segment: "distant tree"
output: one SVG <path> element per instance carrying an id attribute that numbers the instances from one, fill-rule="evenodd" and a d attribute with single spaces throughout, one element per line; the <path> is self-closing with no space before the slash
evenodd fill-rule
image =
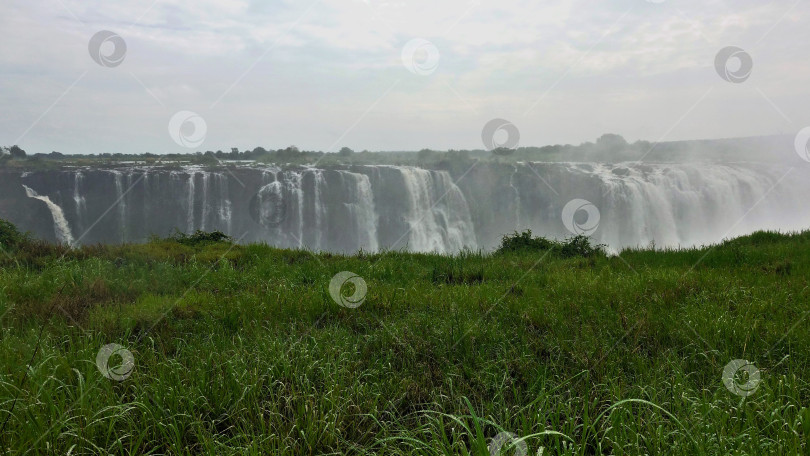
<path id="1" fill-rule="evenodd" d="M 239 159 L 239 157 L 240 153 L 238 148 L 235 147 L 231 148 L 230 157 L 230 158 L 235 159 Z"/>
<path id="2" fill-rule="evenodd" d="M 218 164 L 219 162 L 214 152 L 208 151 L 200 157 L 194 160 L 197 163 L 210 166 Z"/>
<path id="3" fill-rule="evenodd" d="M 469 151 L 463 150 L 450 150 L 445 154 L 449 160 L 458 161 L 464 161 L 469 160 Z"/>
<path id="4" fill-rule="evenodd" d="M 20 159 L 24 159 L 27 155 L 25 151 L 17 145 L 13 145 L 8 149 L 9 153 L 12 158 Z"/>
<path id="5" fill-rule="evenodd" d="M 284 160 L 288 160 L 295 159 L 299 158 L 302 154 L 300 150 L 296 146 L 292 145 L 285 149 L 281 149 L 277 151 L 277 157 Z"/>
<path id="6" fill-rule="evenodd" d="M 499 156 L 507 156 L 512 154 L 516 151 L 514 149 L 502 147 L 498 148 L 494 149 L 493 148 L 492 153 Z"/>
<path id="7" fill-rule="evenodd" d="M 351 149 L 347 147 L 342 147 L 338 153 L 342 156 L 344 157 L 348 157 L 354 154 L 354 151 Z"/>
<path id="8" fill-rule="evenodd" d="M 253 149 L 252 153 L 254 157 L 259 157 L 267 154 L 268 152 L 267 150 L 262 147 L 257 147 Z"/>
<path id="9" fill-rule="evenodd" d="M 426 162 L 431 160 L 435 158 L 436 156 L 436 152 L 430 149 L 423 149 L 418 152 L 417 157 L 420 162 Z"/>
<path id="10" fill-rule="evenodd" d="M 619 150 L 623 148 L 627 147 L 628 143 L 622 136 L 615 134 L 604 134 L 596 140 L 596 144 L 599 149 L 604 150 L 608 150 L 612 151 Z"/>
<path id="11" fill-rule="evenodd" d="M 53 151 L 47 156 L 51 159 L 56 159 L 56 160 L 64 158 L 64 154 L 61 153 L 56 151 Z"/>

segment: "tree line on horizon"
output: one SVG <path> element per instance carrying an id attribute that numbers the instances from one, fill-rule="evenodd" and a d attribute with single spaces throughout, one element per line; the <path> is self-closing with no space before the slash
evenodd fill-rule
<path id="1" fill-rule="evenodd" d="M 475 159 L 489 159 L 497 161 L 597 161 L 617 162 L 643 159 L 667 161 L 693 157 L 710 157 L 730 160 L 756 157 L 774 146 L 775 137 L 661 142 L 657 143 L 641 140 L 630 143 L 618 134 L 604 134 L 595 141 L 574 145 L 569 144 L 495 149 L 491 151 L 480 149 L 452 149 L 443 151 L 426 148 L 419 151 L 407 151 L 373 152 L 366 150 L 356 152 L 348 147 L 343 147 L 336 153 L 302 150 L 294 145 L 274 150 L 259 146 L 251 150 L 240 150 L 234 146 L 230 151 L 216 150 L 162 154 L 147 152 L 139 154 L 110 153 L 90 154 L 64 154 L 57 151 L 29 154 L 17 145 L 0 148 L 0 166 L 12 160 L 31 162 L 79 161 L 88 164 L 100 162 L 141 161 L 151 164 L 163 161 L 184 161 L 194 164 L 215 166 L 227 161 L 254 161 L 264 163 L 279 163 L 304 164 L 317 162 L 325 164 L 346 163 L 390 163 L 401 162 L 425 164 L 440 164 L 446 162 L 465 162 Z"/>

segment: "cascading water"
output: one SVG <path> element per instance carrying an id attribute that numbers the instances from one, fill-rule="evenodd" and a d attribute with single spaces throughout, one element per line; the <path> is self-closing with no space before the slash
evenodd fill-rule
<path id="1" fill-rule="evenodd" d="M 408 245 L 410 249 L 418 251 L 433 251 L 438 252 L 457 251 L 464 247 L 475 248 L 475 236 L 466 200 L 447 172 L 441 171 L 433 171 L 410 167 L 397 167 L 405 182 L 405 188 L 409 203 L 409 211 L 406 218 L 409 227 L 408 236 Z"/>
<path id="2" fill-rule="evenodd" d="M 435 219 L 443 237 L 444 245 L 444 252 L 455 252 L 465 249 L 473 249 L 477 247 L 477 243 L 474 226 L 466 198 L 448 173 L 444 171 L 434 171 L 433 181 L 436 185 L 437 194 L 433 207 Z"/>
<path id="3" fill-rule="evenodd" d="M 191 171 L 193 172 L 189 172 L 189 176 L 187 182 L 187 229 L 189 233 L 195 230 L 194 215 L 195 189 L 195 182 L 196 172 Z"/>
<path id="4" fill-rule="evenodd" d="M 114 183 L 116 191 L 116 198 L 119 217 L 119 228 L 122 242 L 127 241 L 127 203 L 124 192 L 123 175 L 119 170 L 110 170 L 114 178 Z"/>
<path id="5" fill-rule="evenodd" d="M 515 231 L 521 230 L 520 208 L 521 206 L 520 193 L 514 182 L 516 176 L 518 172 L 518 168 L 519 167 L 515 166 L 514 171 L 510 176 L 509 181 L 509 186 L 514 194 L 514 207 L 515 227 Z"/>
<path id="6" fill-rule="evenodd" d="M 29 187 L 23 184 L 27 197 L 39 200 L 45 203 L 51 213 L 53 220 L 54 232 L 59 242 L 72 246 L 75 241 L 66 218 L 62 209 L 47 196 L 42 196 L 40 195 Z"/>
<path id="7" fill-rule="evenodd" d="M 357 234 L 357 245 L 365 250 L 376 251 L 379 247 L 378 242 L 376 213 L 373 193 L 369 177 L 364 174 L 345 171 L 340 171 L 341 176 L 346 184 L 347 200 L 344 204 L 353 223 L 352 227 Z"/>
<path id="8" fill-rule="evenodd" d="M 225 227 L 226 232 L 232 232 L 232 204 L 230 198 L 227 177 L 221 173 L 215 173 L 217 185 L 219 188 L 219 193 L 218 198 L 219 206 L 218 215 L 220 224 Z"/>
<path id="9" fill-rule="evenodd" d="M 31 171 L 0 179 L 0 188 L 6 196 L 16 191 L 5 183 L 25 181 L 25 195 L 45 202 L 55 221 L 39 224 L 20 216 L 28 213 L 21 199 L 0 199 L 0 215 L 43 237 L 73 244 L 72 228 L 82 231 L 81 242 L 140 242 L 155 234 L 164 237 L 176 228 L 189 232 L 196 229 L 219 230 L 247 242 L 264 241 L 277 246 L 343 252 L 405 248 L 415 251 L 450 253 L 467 248 L 488 250 L 497 246 L 502 235 L 518 229 L 531 229 L 535 234 L 561 239 L 572 235 L 562 216 L 566 203 L 579 199 L 592 203 L 600 215 L 597 226 L 589 235 L 597 242 L 608 244 L 613 251 L 629 246 L 681 247 L 711 243 L 759 229 L 796 230 L 810 228 L 810 208 L 803 201 L 810 188 L 807 170 L 761 164 L 669 164 L 521 163 L 517 164 L 480 164 L 467 174 L 454 174 L 446 170 L 380 165 L 327 168 L 231 168 L 227 171 L 190 166 L 183 169 L 136 167 L 109 170 L 88 168 L 54 171 Z"/>
<path id="10" fill-rule="evenodd" d="M 82 194 L 81 188 L 83 175 L 81 172 L 76 172 L 74 178 L 74 187 L 73 198 L 75 205 L 75 209 L 77 216 L 78 226 L 80 233 L 84 229 L 82 222 L 86 217 L 87 210 L 85 197 Z"/>
<path id="11" fill-rule="evenodd" d="M 324 183 L 324 179 L 322 170 L 316 170 L 313 172 L 314 178 L 313 196 L 314 202 L 315 236 L 315 243 L 314 248 L 319 250 L 323 248 L 323 222 L 325 214 L 325 210 L 322 199 L 322 194 Z"/>

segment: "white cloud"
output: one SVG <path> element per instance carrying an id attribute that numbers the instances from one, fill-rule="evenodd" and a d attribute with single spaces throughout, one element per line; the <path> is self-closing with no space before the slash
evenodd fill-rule
<path id="1" fill-rule="evenodd" d="M 810 34 L 804 26 L 808 12 L 789 1 L 700 2 L 696 0 L 655 4 L 639 0 L 598 3 L 582 0 L 425 1 L 323 0 L 285 1 L 145 0 L 137 2 L 104 2 L 97 0 L 65 0 L 61 3 L 13 0 L 0 6 L 0 64 L 5 76 L 0 82 L 0 144 L 14 141 L 86 70 L 86 76 L 28 132 L 20 144 L 31 149 L 77 152 L 176 150 L 164 127 L 173 112 L 189 108 L 209 119 L 209 138 L 202 148 L 279 147 L 294 143 L 305 148 L 326 148 L 376 102 L 373 115 L 368 115 L 343 141 L 356 149 L 419 149 L 423 147 L 479 147 L 479 128 L 491 117 L 506 117 L 525 127 L 522 144 L 581 142 L 610 131 L 655 141 L 710 87 L 718 86 L 667 139 L 764 134 L 810 124 L 804 105 L 808 95 L 806 55 Z M 720 48 L 734 44 L 750 51 L 755 61 L 754 75 L 745 84 L 729 85 L 714 74 L 714 56 Z M 87 47 L 88 38 L 102 28 L 114 31 L 126 39 L 128 52 L 122 66 L 102 69 L 89 58 Z M 436 44 L 441 54 L 438 70 L 429 76 L 416 76 L 403 67 L 399 56 L 404 43 L 419 36 Z M 743 116 L 716 116 L 734 102 L 752 110 Z M 772 109 L 760 109 L 766 93 L 794 125 Z"/>

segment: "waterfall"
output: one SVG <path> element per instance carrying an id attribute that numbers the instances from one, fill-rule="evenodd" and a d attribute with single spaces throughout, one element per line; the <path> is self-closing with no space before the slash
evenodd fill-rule
<path id="1" fill-rule="evenodd" d="M 509 181 L 509 185 L 512 190 L 514 194 L 515 218 L 515 231 L 520 231 L 521 229 L 520 209 L 521 205 L 520 193 L 519 189 L 515 185 L 515 178 L 518 173 L 518 168 L 519 167 L 515 166 L 514 170 L 510 176 Z"/>
<path id="2" fill-rule="evenodd" d="M 313 186 L 314 199 L 315 239 L 315 248 L 319 250 L 323 248 L 323 221 L 325 217 L 325 208 L 322 201 L 322 188 L 325 184 L 322 170 L 313 170 L 314 176 L 314 188 Z"/>
<path id="3" fill-rule="evenodd" d="M 200 229 L 204 231 L 207 230 L 207 223 L 210 213 L 210 208 L 209 197 L 210 189 L 209 185 L 210 173 L 203 171 L 201 172 L 202 180 L 202 213 L 201 218 Z"/>
<path id="4" fill-rule="evenodd" d="M 228 181 L 227 177 L 221 173 L 215 174 L 217 186 L 219 187 L 219 195 L 218 199 L 219 203 L 219 207 L 218 214 L 220 225 L 224 226 L 224 230 L 227 234 L 232 235 L 232 203 L 229 196 Z"/>
<path id="5" fill-rule="evenodd" d="M 151 182 L 149 178 L 149 168 L 144 169 L 142 178 L 143 192 L 144 197 L 143 200 L 143 212 L 142 219 L 144 226 L 149 227 L 150 211 L 151 213 L 150 207 L 151 193 L 150 186 Z"/>
<path id="6" fill-rule="evenodd" d="M 195 181 L 196 173 L 192 171 L 193 172 L 189 172 L 189 176 L 187 182 L 187 230 L 189 233 L 193 232 L 195 228 L 194 219 L 195 187 Z"/>
<path id="7" fill-rule="evenodd" d="M 276 235 L 281 234 L 281 225 L 284 220 L 286 210 L 285 210 L 282 184 L 279 180 L 273 180 L 260 188 L 256 195 L 257 213 L 257 223 L 265 229 Z M 263 180 L 265 182 L 272 176 L 268 173 Z"/>
<path id="8" fill-rule="evenodd" d="M 87 208 L 85 197 L 82 194 L 80 189 L 83 176 L 81 172 L 77 171 L 74 176 L 74 187 L 73 196 L 77 218 L 77 224 L 79 231 L 83 231 L 83 220 L 85 220 Z"/>
<path id="9" fill-rule="evenodd" d="M 352 228 L 355 232 L 358 247 L 362 248 L 366 250 L 375 251 L 379 249 L 377 234 L 377 220 L 373 193 L 369 177 L 364 174 L 345 171 L 340 171 L 341 176 L 350 182 L 346 187 L 347 197 L 344 205 L 349 213 L 354 225 Z"/>
<path id="10" fill-rule="evenodd" d="M 121 172 L 117 170 L 110 170 L 114 177 L 114 181 L 116 192 L 116 199 L 119 217 L 121 241 L 125 242 L 127 238 L 127 227 L 126 220 L 127 208 L 126 199 L 124 193 L 123 176 Z"/>
<path id="11" fill-rule="evenodd" d="M 405 189 L 409 204 L 407 219 L 409 234 L 408 248 L 415 251 L 433 251 L 441 253 L 458 250 L 466 246 L 474 247 L 474 231 L 466 199 L 447 172 L 443 171 L 432 171 L 410 167 L 397 167 L 405 182 Z"/>
<path id="12" fill-rule="evenodd" d="M 53 203 L 48 196 L 42 196 L 29 187 L 23 184 L 27 197 L 36 199 L 44 202 L 50 211 L 53 219 L 55 235 L 59 242 L 72 246 L 75 242 L 68 223 L 63 211 L 57 204 Z"/>
<path id="13" fill-rule="evenodd" d="M 290 225 L 295 226 L 295 234 L 287 233 L 293 237 L 293 244 L 300 248 L 304 246 L 303 240 L 304 236 L 304 197 L 302 185 L 302 173 L 297 171 L 290 171 L 280 174 L 285 192 L 292 201 L 295 211 L 286 211 L 287 215 L 294 215 L 295 218 Z"/>
<path id="14" fill-rule="evenodd" d="M 433 212 L 435 213 L 444 237 L 445 251 L 456 252 L 466 248 L 473 249 L 477 248 L 477 240 L 468 204 L 464 195 L 459 188 L 453 181 L 452 177 L 445 171 L 434 171 L 433 174 L 439 194 L 437 196 L 438 200 L 434 204 Z"/>
<path id="15" fill-rule="evenodd" d="M 599 239 L 612 247 L 635 246 L 653 243 L 664 246 L 683 246 L 719 242 L 720 238 L 739 235 L 758 229 L 773 229 L 786 228 L 773 221 L 786 219 L 781 213 L 790 213 L 789 209 L 779 209 L 778 198 L 767 203 L 761 200 L 774 191 L 781 193 L 774 187 L 784 173 L 774 169 L 755 169 L 731 165 L 698 166 L 694 165 L 660 166 L 652 169 L 632 166 L 598 165 L 585 172 L 597 178 L 604 196 L 600 209 L 603 216 Z"/>
<path id="16" fill-rule="evenodd" d="M 431 186 L 430 172 L 422 169 L 400 167 L 399 169 L 405 182 L 405 189 L 409 204 L 409 212 L 406 219 L 409 239 L 408 246 L 411 250 L 422 251 L 443 251 L 444 247 L 442 243 L 441 235 L 438 228 L 432 211 L 433 197 Z"/>
<path id="17" fill-rule="evenodd" d="M 230 173 L 191 166 L 180 169 L 161 167 L 25 171 L 26 195 L 46 203 L 54 219 L 54 225 L 37 226 L 21 215 L 27 212 L 14 198 L 0 199 L 1 209 L 25 230 L 49 236 L 52 228 L 60 242 L 75 244 L 71 229 L 80 230 L 82 243 L 142 242 L 152 235 L 167 236 L 176 228 L 186 231 L 219 230 L 232 235 L 245 233 L 247 242 L 263 241 L 275 246 L 343 252 L 404 248 L 412 251 L 450 253 L 469 248 L 487 250 L 496 248 L 504 234 L 520 229 L 530 229 L 537 235 L 560 239 L 573 236 L 562 217 L 565 206 L 572 200 L 587 200 L 599 211 L 598 226 L 589 234 L 595 242 L 607 244 L 612 251 L 634 246 L 685 247 L 713 243 L 761 229 L 797 230 L 810 228 L 810 209 L 804 198 L 810 191 L 810 170 L 775 164 L 733 163 L 646 164 L 552 163 L 539 162 L 527 164 L 482 164 L 464 176 L 446 170 L 384 165 L 324 168 L 277 167 L 237 169 L 244 186 L 238 193 Z M 32 188 L 66 206 L 64 210 Z M 580 210 L 572 216 L 580 218 L 590 215 Z M 112 211 L 91 225 L 93 219 Z"/>

